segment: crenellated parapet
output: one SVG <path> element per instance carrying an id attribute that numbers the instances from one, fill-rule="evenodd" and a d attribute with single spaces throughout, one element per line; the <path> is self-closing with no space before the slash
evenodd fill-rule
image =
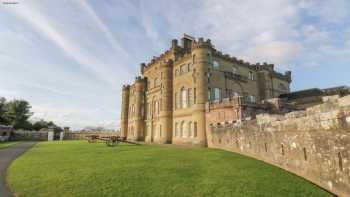
<path id="1" fill-rule="evenodd" d="M 197 42 L 195 39 L 192 43 L 192 49 L 201 48 L 213 48 L 213 44 L 212 46 L 211 41 L 212 40 L 208 39 L 205 41 L 204 42 L 204 38 L 199 38 Z"/>

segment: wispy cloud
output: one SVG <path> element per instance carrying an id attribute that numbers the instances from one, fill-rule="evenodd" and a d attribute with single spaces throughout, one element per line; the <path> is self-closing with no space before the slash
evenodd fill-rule
<path id="1" fill-rule="evenodd" d="M 26 4 L 22 4 L 18 9 L 12 9 L 16 14 L 18 16 L 32 25 L 37 31 L 42 33 L 61 49 L 63 50 L 68 57 L 70 57 L 79 63 L 79 64 L 87 69 L 95 75 L 101 80 L 105 81 L 112 85 L 116 82 L 115 78 L 111 77 L 109 71 L 109 66 L 111 65 L 106 65 L 98 60 L 93 55 L 85 53 L 70 40 L 65 37 L 64 34 L 54 27 L 47 18 L 42 15 L 34 8 Z M 101 26 L 101 24 L 98 25 Z"/>

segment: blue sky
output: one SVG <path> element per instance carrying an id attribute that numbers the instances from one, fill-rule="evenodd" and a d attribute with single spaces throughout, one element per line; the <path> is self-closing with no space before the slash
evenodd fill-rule
<path id="1" fill-rule="evenodd" d="M 90 1 L 68 0 L 53 1 L 35 0 L 6 0 L 6 2 L 19 2 L 15 4 L 6 4 L 4 0 L 0 0 L 0 95 L 9 99 L 20 98 L 28 100 L 32 105 L 35 114 L 34 119 L 42 118 L 55 121 L 62 126 L 70 126 L 76 130 L 88 126 L 103 126 L 107 128 L 119 128 L 121 90 L 122 84 L 132 82 L 138 72 L 140 63 L 148 61 L 170 46 L 171 39 L 180 38 L 185 33 L 198 37 L 210 38 L 217 49 L 252 63 L 264 61 L 275 64 L 279 71 L 292 70 L 293 79 L 292 90 L 318 87 L 322 88 L 341 85 L 350 85 L 350 0 L 248 0 L 244 1 L 238 0 L 182 0 L 174 1 L 118 0 Z"/>

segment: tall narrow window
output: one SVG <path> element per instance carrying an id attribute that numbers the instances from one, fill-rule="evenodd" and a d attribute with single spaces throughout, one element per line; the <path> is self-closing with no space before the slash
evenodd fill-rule
<path id="1" fill-rule="evenodd" d="M 175 99 L 174 97 L 175 103 L 175 109 L 178 109 L 179 108 L 179 104 L 178 93 L 175 93 L 175 97 L 174 95 Z"/>
<path id="2" fill-rule="evenodd" d="M 158 78 L 155 78 L 154 81 L 154 87 L 157 87 L 158 85 Z"/>
<path id="3" fill-rule="evenodd" d="M 304 156 L 304 160 L 307 161 L 307 152 L 305 146 L 303 149 Z"/>
<path id="4" fill-rule="evenodd" d="M 159 137 L 162 137 L 162 125 L 159 125 Z"/>
<path id="5" fill-rule="evenodd" d="M 192 137 L 192 122 L 189 122 L 188 125 L 188 137 Z"/>
<path id="6" fill-rule="evenodd" d="M 208 101 L 211 101 L 211 90 L 212 89 L 208 88 L 208 94 L 207 92 L 208 96 Z"/>
<path id="7" fill-rule="evenodd" d="M 177 137 L 179 134 L 179 127 L 178 123 L 175 123 L 175 136 Z"/>
<path id="8" fill-rule="evenodd" d="M 194 137 L 197 137 L 197 122 L 194 122 L 193 129 L 194 133 L 193 134 Z"/>
<path id="9" fill-rule="evenodd" d="M 249 71 L 249 76 L 248 76 L 250 80 L 255 80 L 254 73 L 251 71 Z"/>
<path id="10" fill-rule="evenodd" d="M 215 60 L 213 62 L 213 68 L 214 70 L 218 70 L 220 65 L 219 66 L 219 62 Z"/>
<path id="11" fill-rule="evenodd" d="M 195 105 L 196 103 L 196 88 L 194 88 L 193 91 L 193 99 L 194 97 L 193 101 Z"/>
<path id="12" fill-rule="evenodd" d="M 182 102 L 182 106 L 183 110 L 185 108 L 187 108 L 187 90 L 184 88 L 182 88 L 181 92 Z"/>
<path id="13" fill-rule="evenodd" d="M 192 63 L 189 63 L 188 66 L 188 71 L 191 71 L 192 69 Z"/>
<path id="14" fill-rule="evenodd" d="M 183 137 L 184 135 L 184 123 L 185 125 L 184 121 L 181 122 L 180 131 L 180 137 Z"/>
<path id="15" fill-rule="evenodd" d="M 264 143 L 265 151 L 265 152 L 269 152 L 268 151 L 267 143 Z"/>
<path id="16" fill-rule="evenodd" d="M 188 89 L 189 105 L 190 106 L 192 106 L 194 103 L 193 98 L 192 89 Z"/>
<path id="17" fill-rule="evenodd" d="M 281 154 L 284 155 L 285 154 L 284 150 L 284 146 L 285 145 L 281 144 Z"/>
<path id="18" fill-rule="evenodd" d="M 221 89 L 219 88 L 214 88 L 214 100 L 220 100 L 221 98 Z"/>
<path id="19" fill-rule="evenodd" d="M 338 159 L 339 167 L 340 171 L 343 171 L 343 167 L 342 156 L 340 152 L 338 154 Z"/>

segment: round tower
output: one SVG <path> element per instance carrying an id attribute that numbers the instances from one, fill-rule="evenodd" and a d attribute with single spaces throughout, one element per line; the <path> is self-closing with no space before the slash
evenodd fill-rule
<path id="1" fill-rule="evenodd" d="M 129 94 L 130 86 L 128 85 L 123 85 L 122 92 L 122 100 L 121 113 L 120 128 L 121 126 L 120 133 L 121 131 L 120 135 L 123 137 L 127 137 L 128 127 L 128 122 L 129 104 Z"/>
<path id="2" fill-rule="evenodd" d="M 145 95 L 145 79 L 140 77 L 136 77 L 135 84 L 135 99 L 136 103 L 135 104 L 135 115 L 134 119 L 135 129 L 134 131 L 135 133 L 133 137 L 134 139 L 132 140 L 144 140 L 144 125 L 145 99 L 144 93 Z"/>
<path id="3" fill-rule="evenodd" d="M 195 75 L 196 81 L 195 85 L 196 89 L 196 102 L 193 107 L 193 111 L 192 118 L 194 122 L 194 132 L 197 132 L 197 137 L 193 140 L 193 145 L 206 146 L 206 130 L 205 107 L 206 103 L 208 100 L 208 77 L 207 73 L 212 64 L 212 54 L 211 56 L 212 46 L 210 40 L 204 41 L 203 38 L 199 38 L 198 42 L 193 42 L 192 51 L 193 65 L 193 69 L 195 69 Z"/>
<path id="4" fill-rule="evenodd" d="M 172 60 L 168 60 L 170 61 L 164 62 L 160 65 L 161 79 L 161 99 L 162 97 L 161 103 L 161 107 L 159 116 L 160 118 L 160 122 L 159 129 L 158 127 L 160 133 L 158 141 L 160 143 L 171 143 L 172 139 L 172 91 L 173 87 L 172 78 L 172 68 L 173 64 Z"/>

